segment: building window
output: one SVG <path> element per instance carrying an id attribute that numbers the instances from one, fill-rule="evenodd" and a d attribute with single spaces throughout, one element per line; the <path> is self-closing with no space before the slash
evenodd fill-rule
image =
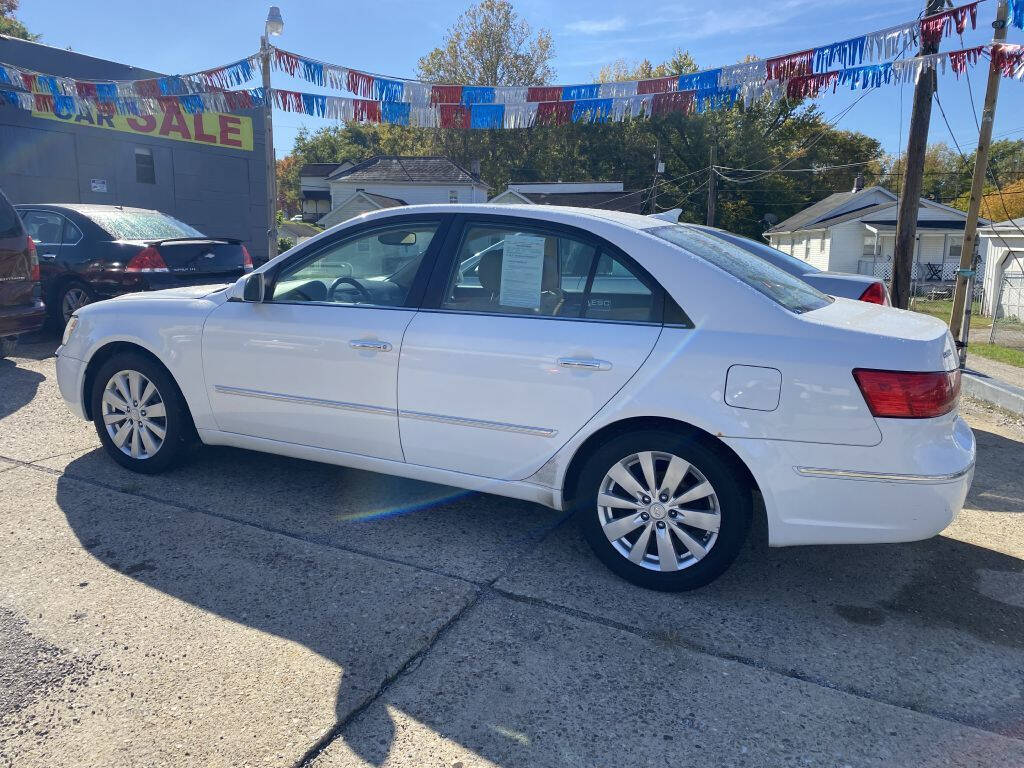
<path id="1" fill-rule="evenodd" d="M 458 190 L 449 190 L 449 203 L 458 203 Z"/>
<path id="2" fill-rule="evenodd" d="M 137 183 L 156 184 L 154 160 L 151 149 L 147 148 L 135 148 L 136 179 Z"/>
<path id="3" fill-rule="evenodd" d="M 865 234 L 864 239 L 862 254 L 866 256 L 871 256 L 876 255 L 875 249 L 876 241 L 876 236 L 873 234 Z"/>

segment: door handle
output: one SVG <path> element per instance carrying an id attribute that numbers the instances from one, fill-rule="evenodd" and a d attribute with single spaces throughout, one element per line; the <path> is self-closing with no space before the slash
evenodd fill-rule
<path id="1" fill-rule="evenodd" d="M 372 340 L 353 340 L 349 342 L 350 347 L 356 349 L 380 351 L 392 351 L 392 346 L 389 342 Z"/>
<path id="2" fill-rule="evenodd" d="M 560 358 L 558 362 L 560 366 L 568 368 L 601 371 L 606 371 L 612 369 L 612 364 L 608 361 L 596 359 L 568 358 Z"/>
<path id="3" fill-rule="evenodd" d="M 39 259 L 51 260 L 55 260 L 58 254 L 52 253 L 44 253 L 39 255 Z"/>

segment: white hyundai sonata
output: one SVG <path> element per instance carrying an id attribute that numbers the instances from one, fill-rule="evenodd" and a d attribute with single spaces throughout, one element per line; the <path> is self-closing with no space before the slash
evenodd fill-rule
<path id="1" fill-rule="evenodd" d="M 972 478 L 975 456 L 973 433 L 957 413 L 960 377 L 952 338 L 941 322 L 923 315 L 830 297 L 728 242 L 689 226 L 615 212 L 542 206 L 441 205 L 400 207 L 358 217 L 293 248 L 230 287 L 189 288 L 128 295 L 78 309 L 57 352 L 60 391 L 78 416 L 93 420 L 108 454 L 128 469 L 153 473 L 171 466 L 197 440 L 337 464 L 503 495 L 574 511 L 597 557 L 618 574 L 645 587 L 676 591 L 706 584 L 730 566 L 744 540 L 761 497 L 771 545 L 895 542 L 926 538 L 944 529 L 962 506 Z"/>

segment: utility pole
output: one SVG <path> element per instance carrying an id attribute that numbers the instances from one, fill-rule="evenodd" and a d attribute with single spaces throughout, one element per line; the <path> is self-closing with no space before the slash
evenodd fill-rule
<path id="1" fill-rule="evenodd" d="M 664 170 L 664 164 L 661 159 L 660 144 L 660 138 L 656 140 L 656 150 L 654 156 L 654 169 L 653 180 L 650 194 L 648 198 L 648 213 L 653 214 L 657 213 L 657 198 L 658 192 L 657 187 L 660 182 L 660 177 Z"/>
<path id="2" fill-rule="evenodd" d="M 936 83 L 936 73 L 934 68 L 919 77 L 916 84 L 906 152 L 906 161 L 898 210 L 890 292 L 893 305 L 905 309 L 909 306 L 911 280 L 916 241 L 917 219 L 923 180 L 923 174 L 933 95 Z M 938 42 L 926 42 L 922 36 L 919 57 L 938 52 Z M 940 12 L 944 5 L 943 0 L 926 0 L 925 16 Z"/>
<path id="3" fill-rule="evenodd" d="M 974 297 L 968 297 L 967 290 L 969 285 L 973 287 L 973 275 L 977 243 L 977 226 L 986 172 L 1001 74 L 992 56 L 989 71 L 970 197 L 959 268 L 957 275 L 950 321 L 950 331 L 959 342 L 961 365 L 965 364 L 970 320 L 970 300 Z M 994 29 L 993 44 L 1005 42 L 1008 7 L 1006 0 L 998 0 L 996 18 L 992 25 Z"/>
<path id="4" fill-rule="evenodd" d="M 264 134 L 266 173 L 266 195 L 268 223 L 268 260 L 277 256 L 277 240 L 278 236 L 276 216 L 277 206 L 276 161 L 274 149 L 272 117 L 273 103 L 273 92 L 271 84 L 271 46 L 268 39 L 272 35 L 280 35 L 283 30 L 283 20 L 278 6 L 271 6 L 265 25 L 265 33 L 260 40 L 260 53 L 264 99 Z"/>
<path id="5" fill-rule="evenodd" d="M 715 225 L 715 214 L 717 186 L 717 174 L 716 170 L 717 156 L 717 146 L 713 143 L 711 144 L 709 158 L 709 182 L 707 209 L 707 226 L 712 227 Z"/>

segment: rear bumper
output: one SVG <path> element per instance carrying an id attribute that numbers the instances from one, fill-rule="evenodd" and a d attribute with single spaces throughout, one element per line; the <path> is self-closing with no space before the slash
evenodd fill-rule
<path id="1" fill-rule="evenodd" d="M 870 448 L 762 440 L 727 440 L 752 471 L 764 496 L 769 528 L 769 543 L 773 546 L 817 544 L 855 544 L 903 542 L 930 538 L 945 529 L 962 508 L 973 478 L 976 451 L 973 433 L 963 420 L 956 417 L 948 426 L 946 439 L 934 441 L 918 453 L 893 451 L 892 439 Z"/>
<path id="2" fill-rule="evenodd" d="M 45 307 L 41 301 L 35 301 L 31 304 L 8 307 L 0 307 L 0 337 L 22 334 L 39 330 L 43 325 L 46 319 Z"/>
<path id="3" fill-rule="evenodd" d="M 87 419 L 84 399 L 84 380 L 87 363 L 62 353 L 62 348 L 58 348 L 56 354 L 56 370 L 58 386 L 61 394 L 71 411 L 83 420 Z"/>

